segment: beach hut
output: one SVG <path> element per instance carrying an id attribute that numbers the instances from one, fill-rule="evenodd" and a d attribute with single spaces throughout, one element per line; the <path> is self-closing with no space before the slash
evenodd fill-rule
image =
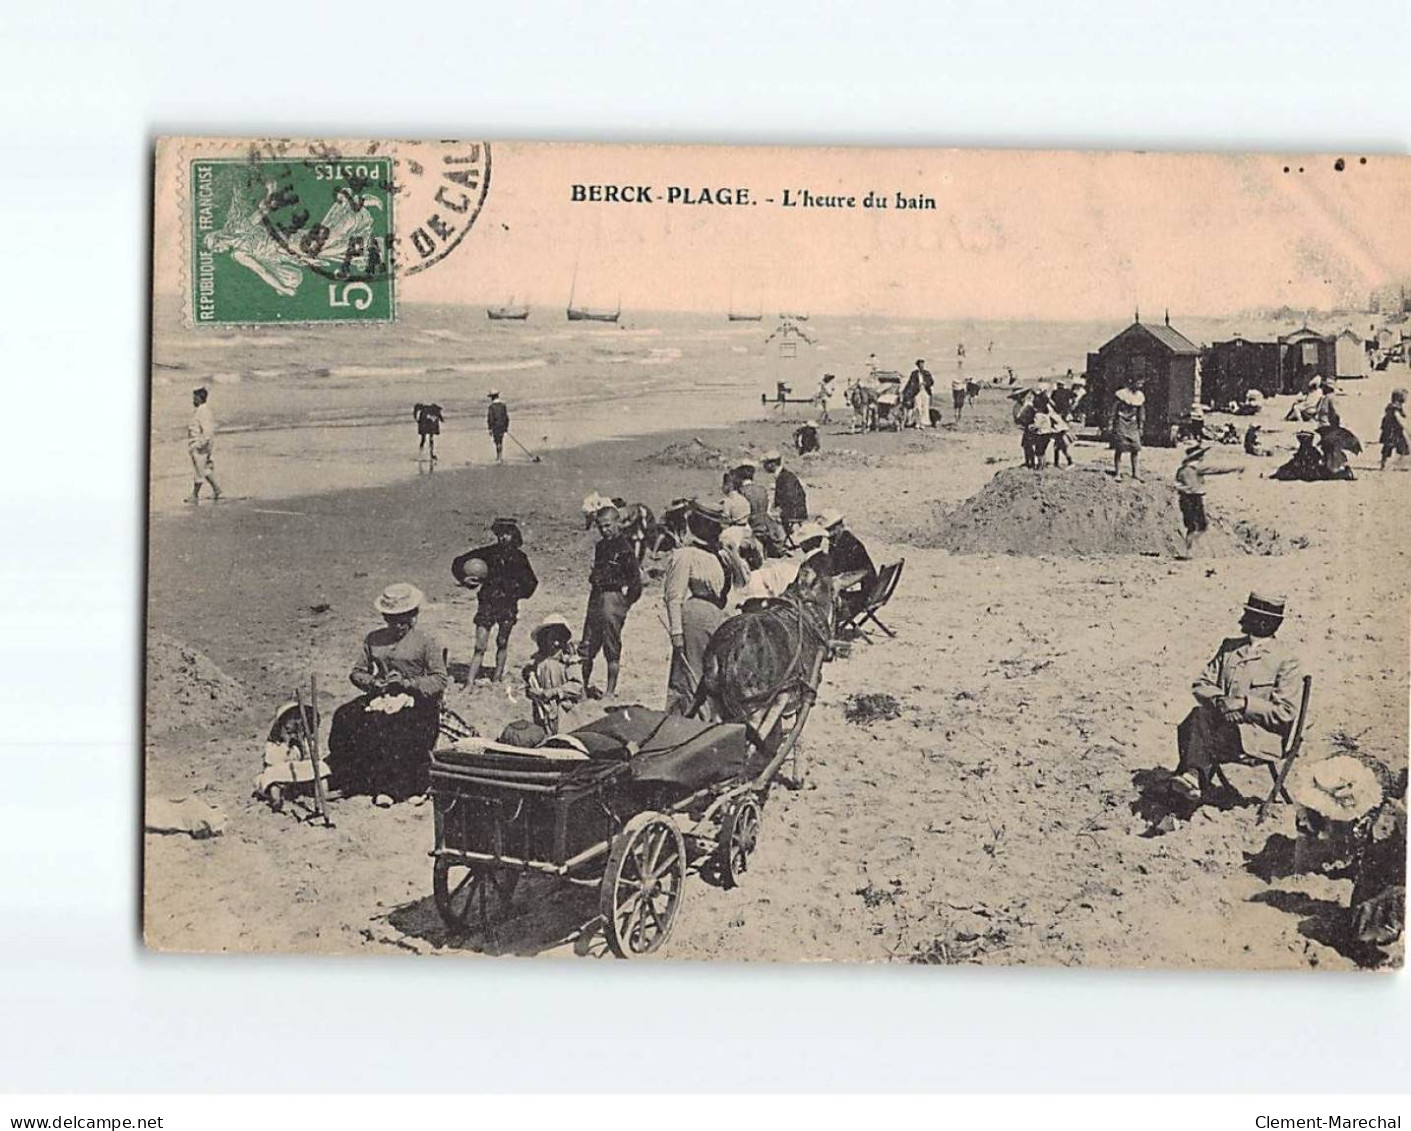
<path id="1" fill-rule="evenodd" d="M 1174 441 L 1177 421 L 1188 415 L 1196 400 L 1198 348 L 1170 325 L 1169 314 L 1165 323 L 1153 325 L 1142 323 L 1138 314 L 1133 324 L 1088 356 L 1087 372 L 1092 400 L 1087 422 L 1105 427 L 1116 390 L 1124 386 L 1131 376 L 1141 377 L 1146 399 L 1145 442 L 1169 447 Z"/>
<path id="2" fill-rule="evenodd" d="M 1362 378 L 1368 375 L 1369 369 L 1366 345 L 1361 335 L 1349 328 L 1345 328 L 1334 337 L 1334 352 L 1336 376 L 1340 378 Z"/>
<path id="3" fill-rule="evenodd" d="M 1215 342 L 1202 352 L 1200 362 L 1201 377 L 1200 399 L 1209 406 L 1226 406 L 1232 401 L 1243 402 L 1249 390 L 1256 389 L 1266 397 L 1276 395 L 1280 390 L 1280 356 L 1278 343 L 1250 341 L 1236 334 L 1231 340 Z"/>
<path id="4" fill-rule="evenodd" d="M 1313 377 L 1335 379 L 1337 367 L 1335 337 L 1317 332 L 1306 325 L 1293 333 L 1279 337 L 1281 391 L 1285 393 L 1303 393 Z"/>

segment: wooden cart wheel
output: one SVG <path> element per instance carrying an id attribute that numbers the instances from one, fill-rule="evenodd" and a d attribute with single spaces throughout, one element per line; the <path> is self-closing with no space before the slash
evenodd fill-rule
<path id="1" fill-rule="evenodd" d="M 445 924 L 454 931 L 464 932 L 474 924 L 487 931 L 507 913 L 520 874 L 516 871 L 486 865 L 468 864 L 445 857 L 436 859 L 433 872 L 433 895 L 438 910 Z"/>
<path id="2" fill-rule="evenodd" d="M 634 817 L 614 840 L 600 887 L 600 905 L 606 941 L 620 959 L 650 954 L 664 944 L 671 934 L 684 892 L 687 864 L 684 840 L 674 822 L 659 813 L 646 812 Z"/>
<path id="3" fill-rule="evenodd" d="M 728 812 L 723 823 L 720 838 L 720 878 L 722 887 L 731 888 L 737 886 L 748 867 L 748 862 L 758 843 L 761 821 L 761 809 L 757 799 L 751 796 L 746 796 L 738 801 Z"/>

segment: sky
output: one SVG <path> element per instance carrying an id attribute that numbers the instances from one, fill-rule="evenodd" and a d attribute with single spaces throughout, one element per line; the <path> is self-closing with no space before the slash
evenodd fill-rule
<path id="1" fill-rule="evenodd" d="M 729 309 L 904 317 L 1051 320 L 1124 318 L 1134 309 L 1215 316 L 1264 307 L 1362 309 L 1372 288 L 1411 280 L 1411 159 L 1353 154 L 1306 157 L 894 149 L 814 149 L 520 144 L 493 142 L 491 183 L 473 228 L 443 261 L 400 282 L 401 301 L 480 304 L 518 301 L 551 306 L 566 303 L 576 270 L 579 305 L 711 312 Z M 179 291 L 187 243 L 179 171 L 202 147 L 191 143 L 160 147 L 156 187 L 156 290 Z M 648 185 L 652 203 L 573 202 L 574 185 Z M 747 189 L 748 205 L 665 203 L 669 185 L 689 190 Z M 784 192 L 855 198 L 853 207 L 784 207 Z M 896 209 L 896 194 L 935 201 L 934 210 Z M 888 200 L 887 209 L 861 207 L 869 192 Z"/>

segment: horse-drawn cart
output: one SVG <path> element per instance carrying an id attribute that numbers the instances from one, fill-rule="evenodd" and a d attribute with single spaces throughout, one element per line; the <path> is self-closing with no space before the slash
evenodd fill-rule
<path id="1" fill-rule="evenodd" d="M 677 918 L 689 872 L 698 871 L 727 887 L 739 882 L 758 840 L 762 807 L 782 764 L 792 755 L 812 697 L 785 691 L 761 721 L 763 733 L 746 724 L 702 722 L 636 706 L 615 709 L 593 723 L 529 749 L 467 737 L 435 750 L 431 773 L 435 820 L 433 893 L 440 915 L 452 930 L 489 929 L 507 910 L 520 878 L 530 872 L 597 889 L 604 935 L 614 954 L 624 958 L 649 954 L 667 942 Z"/>

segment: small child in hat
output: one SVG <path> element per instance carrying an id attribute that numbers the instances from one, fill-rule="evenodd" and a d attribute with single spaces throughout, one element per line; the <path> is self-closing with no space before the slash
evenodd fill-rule
<path id="1" fill-rule="evenodd" d="M 1242 468 L 1226 468 L 1207 470 L 1204 466 L 1204 458 L 1210 448 L 1205 444 L 1197 443 L 1188 448 L 1175 476 L 1180 506 L 1185 532 L 1185 549 L 1181 557 L 1187 559 L 1192 558 L 1197 544 L 1208 528 L 1208 519 L 1205 506 L 1205 475 L 1229 474 L 1242 471 Z"/>
<path id="2" fill-rule="evenodd" d="M 572 629 L 567 620 L 559 614 L 550 614 L 543 619 L 531 634 L 535 645 L 535 653 L 523 669 L 526 692 L 531 704 L 533 721 L 549 735 L 559 734 L 565 722 L 564 715 L 583 700 L 584 694 L 580 659 L 572 639 Z"/>
<path id="3" fill-rule="evenodd" d="M 1407 389 L 1397 388 L 1391 394 L 1389 402 L 1384 410 L 1380 431 L 1381 456 L 1380 469 L 1385 470 L 1390 457 L 1394 454 L 1404 457 L 1411 453 L 1405 428 Z"/>

